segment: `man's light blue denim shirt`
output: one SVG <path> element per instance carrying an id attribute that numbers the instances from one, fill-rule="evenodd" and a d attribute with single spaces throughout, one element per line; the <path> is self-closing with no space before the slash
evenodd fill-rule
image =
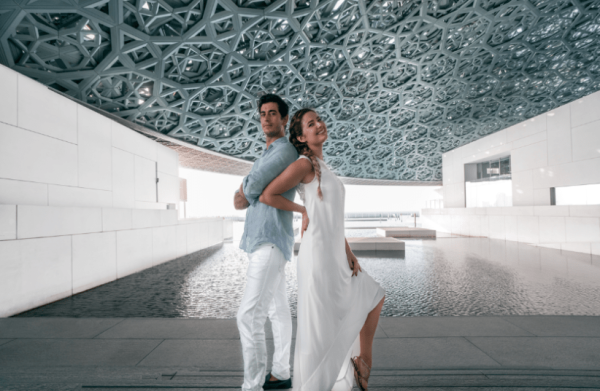
<path id="1" fill-rule="evenodd" d="M 266 186 L 299 157 L 298 152 L 285 136 L 274 141 L 258 160 L 254 164 L 249 174 L 243 180 L 243 192 L 250 205 L 247 210 L 243 236 L 240 242 L 240 248 L 250 254 L 260 245 L 266 243 L 272 243 L 280 249 L 286 260 L 291 261 L 294 242 L 293 221 L 293 212 L 276 209 L 260 202 L 259 198 Z M 281 195 L 294 202 L 296 188 L 292 188 Z"/>

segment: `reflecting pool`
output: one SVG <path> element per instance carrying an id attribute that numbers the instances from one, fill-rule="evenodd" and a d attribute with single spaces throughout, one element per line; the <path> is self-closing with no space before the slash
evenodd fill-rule
<path id="1" fill-rule="evenodd" d="M 600 257 L 535 247 L 530 245 L 489 239 L 456 237 L 433 240 L 408 240 L 403 256 L 396 258 L 375 258 L 359 257 L 362 267 L 384 287 L 387 296 L 382 316 L 529 315 L 600 315 Z M 229 243 L 192 254 L 42 307 L 21 314 L 16 316 L 91 317 L 155 317 L 234 318 L 244 290 L 248 258 L 235 244 Z M 293 314 L 296 314 L 296 259 L 287 266 L 288 293 Z M 369 236 L 373 230 L 348 229 L 347 235 Z"/>

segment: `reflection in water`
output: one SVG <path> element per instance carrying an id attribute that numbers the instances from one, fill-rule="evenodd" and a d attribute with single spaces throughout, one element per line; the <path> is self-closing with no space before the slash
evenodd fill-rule
<path id="1" fill-rule="evenodd" d="M 382 316 L 528 315 L 600 315 L 600 257 L 536 247 L 520 243 L 476 238 L 449 238 L 433 240 L 407 240 L 404 258 L 359 258 L 364 269 L 383 285 L 386 292 L 386 301 L 382 312 Z M 226 244 L 183 257 L 74 296 L 24 313 L 18 316 L 119 317 L 153 317 L 234 318 L 244 290 L 247 256 L 233 244 Z M 293 315 L 296 315 L 296 260 L 286 268 L 289 295 Z M 372 230 L 365 230 L 360 236 L 370 236 Z M 347 230 L 348 234 L 359 234 L 358 230 Z"/>

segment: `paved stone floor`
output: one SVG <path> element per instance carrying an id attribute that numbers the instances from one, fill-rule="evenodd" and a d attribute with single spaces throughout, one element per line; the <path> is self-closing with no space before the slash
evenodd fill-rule
<path id="1" fill-rule="evenodd" d="M 77 390 L 82 389 L 111 390 L 190 390 L 237 390 L 242 382 L 242 359 L 236 320 L 143 318 L 0 318 L 0 390 Z M 600 317 L 558 316 L 507 316 L 503 317 L 437 317 L 381 318 L 374 345 L 374 364 L 370 389 L 377 390 L 547 390 L 600 389 Z"/>

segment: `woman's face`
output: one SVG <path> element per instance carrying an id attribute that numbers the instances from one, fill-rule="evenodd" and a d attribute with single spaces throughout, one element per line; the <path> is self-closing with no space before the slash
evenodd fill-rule
<path id="1" fill-rule="evenodd" d="M 298 137 L 299 141 L 306 143 L 310 146 L 311 145 L 322 145 L 326 141 L 328 136 L 327 132 L 327 128 L 325 124 L 317 113 L 312 111 L 308 111 L 303 117 L 301 122 L 302 128 L 302 135 Z"/>

